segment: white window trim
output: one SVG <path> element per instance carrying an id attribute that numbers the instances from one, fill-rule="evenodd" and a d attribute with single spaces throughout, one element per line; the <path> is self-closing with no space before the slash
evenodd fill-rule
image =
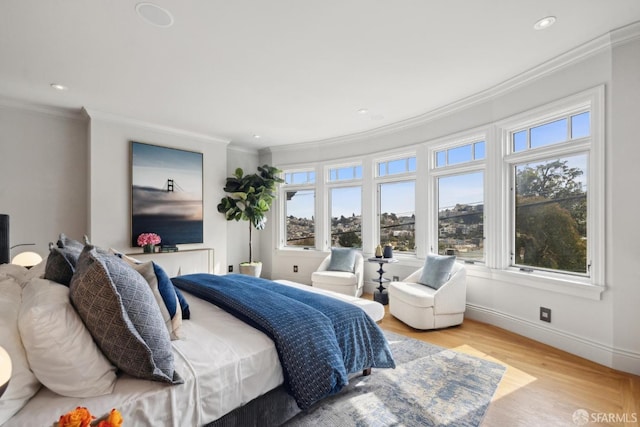
<path id="1" fill-rule="evenodd" d="M 604 193 L 605 181 L 604 86 L 600 86 L 528 111 L 496 123 L 496 132 L 500 137 L 500 147 L 504 154 L 502 162 L 502 220 L 498 235 L 501 248 L 500 255 L 492 266 L 500 270 L 506 280 L 538 288 L 598 299 L 605 287 L 605 263 L 604 252 L 605 212 Z M 589 278 L 566 273 L 541 271 L 524 272 L 510 265 L 510 256 L 513 238 L 512 193 L 510 189 L 513 183 L 511 171 L 514 164 L 534 160 L 571 155 L 588 152 L 589 161 L 587 181 L 589 186 L 588 193 L 588 219 L 587 262 L 591 263 Z M 515 153 L 512 152 L 510 136 L 512 132 L 546 123 L 562 116 L 575 114 L 587 110 L 591 110 L 591 137 L 578 139 Z"/>
<path id="2" fill-rule="evenodd" d="M 486 126 L 465 131 L 429 142 L 427 150 L 428 166 L 427 176 L 428 190 L 427 204 L 431 208 L 427 210 L 426 224 L 427 232 L 427 252 L 437 254 L 438 250 L 438 211 L 439 203 L 438 178 L 444 176 L 452 176 L 481 171 L 484 173 L 483 191 L 484 195 L 483 209 L 484 213 L 483 223 L 484 235 L 484 261 L 474 263 L 482 265 L 486 263 L 488 256 L 487 239 L 487 207 L 486 196 L 488 191 L 487 176 L 488 146 L 490 145 L 487 139 L 490 131 Z M 437 152 L 481 141 L 485 141 L 485 159 L 474 159 L 467 162 L 437 167 Z M 426 257 L 427 253 L 420 252 L 421 257 Z"/>
<path id="3" fill-rule="evenodd" d="M 323 205 L 320 199 L 327 197 L 322 190 L 324 186 L 320 185 L 320 190 L 317 185 L 323 183 L 322 169 L 315 166 L 305 165 L 295 165 L 290 167 L 278 168 L 283 171 L 281 175 L 284 178 L 285 173 L 307 172 L 311 171 L 315 172 L 315 183 L 293 184 L 281 184 L 279 190 L 277 208 L 275 213 L 278 218 L 277 225 L 275 228 L 275 241 L 278 242 L 277 249 L 281 251 L 303 251 L 316 250 L 319 246 L 319 229 L 318 218 L 319 206 Z M 286 235 L 287 231 L 286 224 L 286 192 L 293 190 L 309 190 L 312 189 L 315 191 L 314 216 L 315 221 L 314 225 L 315 247 L 302 247 L 288 246 L 286 243 Z"/>
<path id="4" fill-rule="evenodd" d="M 361 229 L 360 233 L 362 241 L 362 246 L 364 246 L 364 180 L 365 168 L 362 162 L 347 162 L 343 163 L 327 163 L 324 167 L 325 191 L 327 200 L 325 217 L 326 227 L 326 237 L 322 238 L 326 241 L 320 250 L 329 250 L 331 246 L 331 223 L 332 215 L 331 211 L 332 207 L 332 189 L 339 188 L 343 188 L 360 187 L 361 195 Z M 330 173 L 331 169 L 337 169 L 347 167 L 356 167 L 358 166 L 362 167 L 362 178 L 356 178 L 345 180 L 339 180 L 331 181 Z"/>

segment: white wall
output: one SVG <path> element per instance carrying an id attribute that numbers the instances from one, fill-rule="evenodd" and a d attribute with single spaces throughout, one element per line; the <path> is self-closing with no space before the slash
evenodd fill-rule
<path id="1" fill-rule="evenodd" d="M 640 241 L 633 194 L 640 177 L 637 164 L 640 154 L 637 134 L 640 64 L 640 34 L 613 49 L 609 43 L 590 52 L 580 51 L 564 62 L 554 61 L 520 77 L 510 85 L 497 88 L 465 105 L 461 102 L 420 121 L 399 124 L 378 133 L 374 132 L 355 138 L 344 138 L 299 146 L 275 147 L 269 153 L 274 166 L 361 156 L 427 141 L 490 123 L 585 90 L 604 84 L 607 107 L 606 112 L 607 197 L 606 282 L 607 289 L 598 300 L 530 287 L 483 269 L 470 269 L 468 283 L 467 316 L 494 324 L 614 368 L 640 374 L 640 311 L 636 308 L 640 297 L 640 277 L 635 263 L 636 247 Z M 269 271 L 272 278 L 288 278 L 306 283 L 322 257 L 294 251 L 275 251 Z M 403 277 L 416 268 L 415 263 L 403 265 L 390 266 L 387 276 L 396 275 Z M 539 321 L 539 306 L 551 307 L 554 321 L 550 324 Z M 365 268 L 366 280 L 374 276 L 376 266 Z M 270 234 L 271 242 L 264 242 L 265 246 L 275 247 L 275 234 Z M 299 265 L 299 274 L 292 273 L 290 266 L 295 263 Z"/>
<path id="2" fill-rule="evenodd" d="M 131 249 L 130 223 L 130 199 L 131 195 L 130 170 L 130 141 L 134 141 L 199 152 L 203 153 L 204 244 L 178 245 L 182 249 L 206 247 L 214 249 L 214 273 L 219 274 L 226 272 L 227 258 L 227 221 L 217 211 L 216 206 L 224 194 L 223 189 L 227 168 L 227 151 L 226 142 L 204 136 L 135 121 L 89 110 L 90 121 L 89 158 L 89 227 L 92 243 L 104 247 L 113 247 L 125 251 Z"/>
<path id="3" fill-rule="evenodd" d="M 0 213 L 9 214 L 11 245 L 22 243 L 36 243 L 36 246 L 19 247 L 11 251 L 12 256 L 23 251 L 34 251 L 45 257 L 48 253 L 48 242 L 56 241 L 60 231 L 80 240 L 87 231 L 87 210 L 86 201 L 88 188 L 87 183 L 87 120 L 82 115 L 0 99 Z"/>

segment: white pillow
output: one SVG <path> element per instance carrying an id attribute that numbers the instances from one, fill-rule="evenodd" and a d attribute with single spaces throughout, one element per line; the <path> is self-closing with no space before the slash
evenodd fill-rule
<path id="1" fill-rule="evenodd" d="M 40 388 L 40 384 L 34 374 L 30 370 L 25 351 L 20 338 L 18 327 L 18 316 L 21 304 L 21 297 L 22 289 L 20 284 L 14 277 L 6 276 L 0 276 L 0 344 L 8 353 L 12 362 L 12 374 L 8 387 L 0 400 L 0 425 L 2 425 L 25 405 L 29 399 L 35 395 Z M 2 268 L 5 273 L 7 268 Z"/>
<path id="2" fill-rule="evenodd" d="M 136 264 L 130 264 L 136 271 L 142 275 L 149 285 L 152 291 L 161 313 L 166 326 L 172 340 L 178 340 L 182 338 L 180 331 L 182 323 L 182 315 L 180 303 L 174 290 L 172 298 L 175 298 L 176 313 L 172 318 L 159 289 L 159 282 L 155 272 L 153 262 L 149 261 L 144 263 Z M 129 260 L 125 259 L 129 264 Z"/>
<path id="3" fill-rule="evenodd" d="M 18 325 L 29 363 L 33 372 L 43 385 L 58 394 L 71 397 L 89 397 L 112 393 L 116 380 L 116 369 L 101 352 L 70 302 L 68 287 L 45 279 L 34 278 L 24 287 Z"/>

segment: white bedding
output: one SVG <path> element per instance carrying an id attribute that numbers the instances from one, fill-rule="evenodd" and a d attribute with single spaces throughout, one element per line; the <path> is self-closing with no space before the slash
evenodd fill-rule
<path id="1" fill-rule="evenodd" d="M 274 342 L 264 334 L 213 305 L 185 292 L 190 305 L 191 319 L 183 322 L 182 329 L 184 340 L 173 341 L 176 370 L 186 380 L 182 385 L 171 385 L 138 379 L 123 375 L 118 379 L 113 393 L 105 396 L 81 399 L 60 396 L 43 387 L 13 418 L 3 425 L 6 427 L 49 426 L 63 414 L 79 406 L 85 406 L 96 416 L 108 413 L 114 407 L 122 412 L 125 425 L 146 426 L 199 426 L 217 419 L 234 409 L 278 386 L 284 381 Z M 360 306 L 376 321 L 384 317 L 384 308 L 378 303 L 333 293 L 286 281 L 281 283 L 343 299 Z"/>

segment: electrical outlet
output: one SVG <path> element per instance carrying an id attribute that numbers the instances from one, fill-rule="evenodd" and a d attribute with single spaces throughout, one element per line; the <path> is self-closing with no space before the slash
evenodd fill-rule
<path id="1" fill-rule="evenodd" d="M 296 273 L 298 272 L 298 267 L 299 266 L 295 265 L 293 267 L 293 272 Z"/>
<path id="2" fill-rule="evenodd" d="M 229 265 L 228 268 L 228 272 L 231 273 L 233 272 L 233 265 Z"/>
<path id="3" fill-rule="evenodd" d="M 399 281 L 399 276 L 393 276 L 393 280 L 391 280 L 395 282 Z"/>
<path id="4" fill-rule="evenodd" d="M 550 323 L 551 323 L 551 310 L 550 308 L 540 307 L 540 320 L 543 321 Z"/>

